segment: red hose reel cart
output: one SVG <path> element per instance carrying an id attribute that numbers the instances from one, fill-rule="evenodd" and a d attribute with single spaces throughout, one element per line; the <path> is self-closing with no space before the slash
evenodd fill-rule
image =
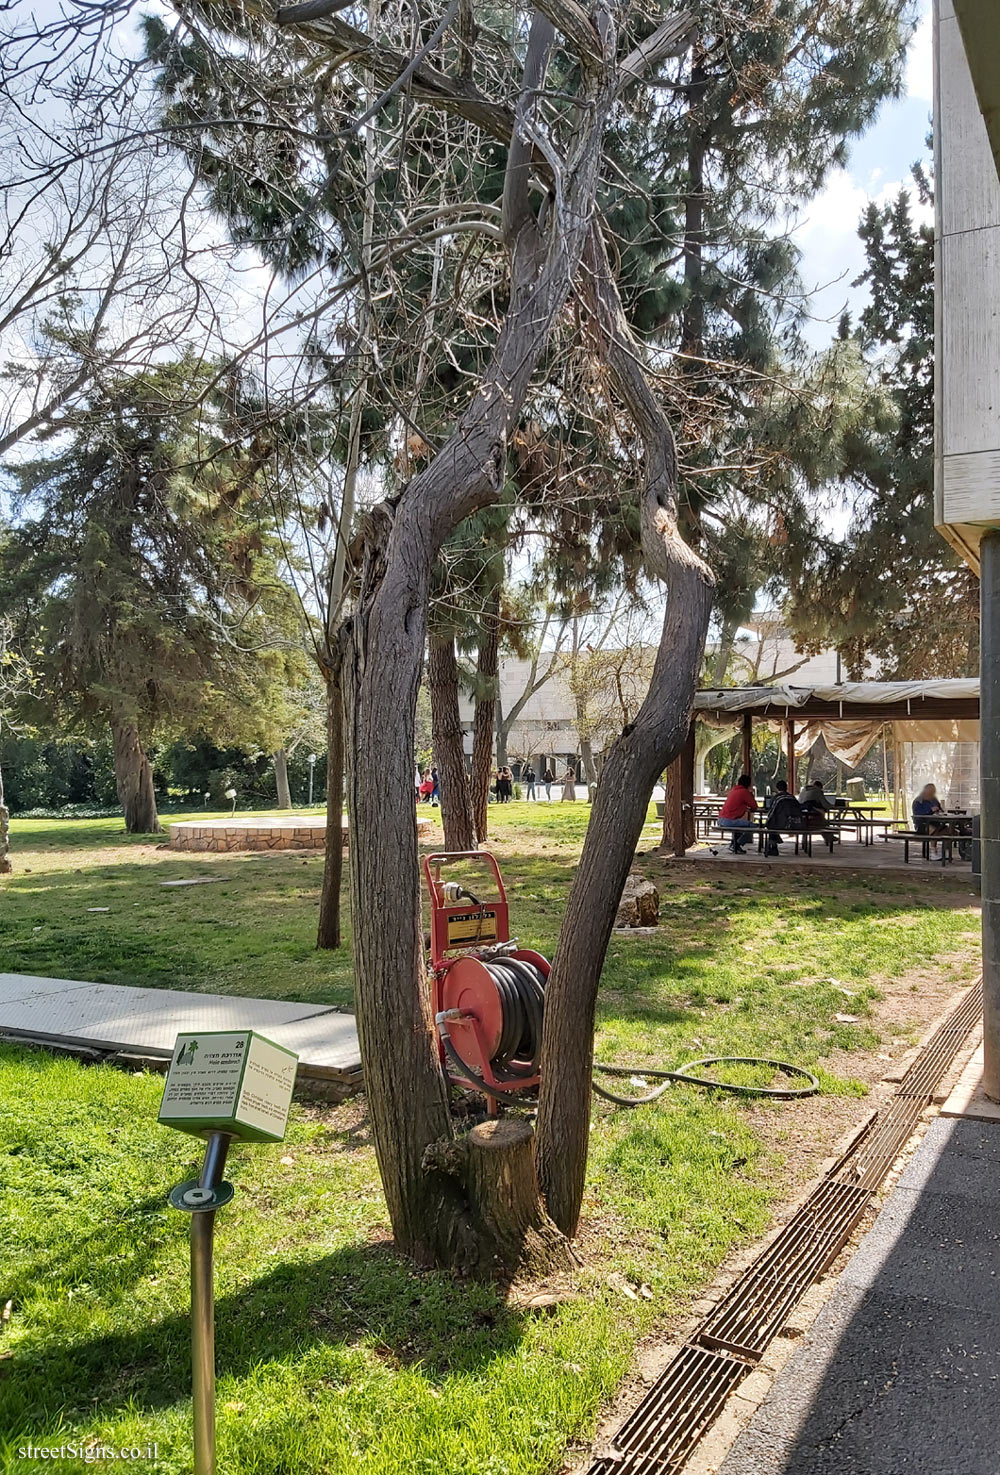
<path id="1" fill-rule="evenodd" d="M 495 857 L 487 851 L 430 854 L 423 861 L 430 902 L 430 948 L 432 1008 L 438 1033 L 442 1064 L 454 1084 L 484 1093 L 491 1114 L 496 1114 L 500 1102 L 516 1093 L 538 1087 L 545 985 L 550 963 L 536 951 L 520 948 L 510 936 L 508 899 Z"/>

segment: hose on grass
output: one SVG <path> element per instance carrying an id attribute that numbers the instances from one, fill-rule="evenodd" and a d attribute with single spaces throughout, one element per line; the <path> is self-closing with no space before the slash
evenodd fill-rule
<path id="1" fill-rule="evenodd" d="M 612 1091 L 593 1080 L 594 1094 L 619 1106 L 633 1108 L 656 1101 L 675 1082 L 747 1096 L 780 1100 L 797 1100 L 819 1092 L 819 1080 L 812 1072 L 788 1062 L 762 1057 L 718 1057 L 695 1059 L 674 1071 L 637 1065 L 614 1065 L 594 1061 L 594 1072 L 617 1078 L 653 1078 L 662 1083 L 642 1096 L 628 1096 Z M 536 1074 L 540 1063 L 545 976 L 537 966 L 525 960 L 506 957 L 501 961 L 484 961 L 484 965 L 494 981 L 501 1003 L 503 1021 L 500 1042 L 490 1063 L 498 1079 L 515 1084 L 519 1075 L 529 1077 Z M 768 1066 L 785 1077 L 806 1082 L 799 1086 L 755 1086 L 718 1080 L 695 1072 L 720 1065 Z M 510 1092 L 493 1089 L 460 1058 L 450 1038 L 446 1021 L 440 1020 L 439 1028 L 447 1059 L 454 1072 L 476 1090 L 500 1101 L 511 1102 Z M 514 1062 L 528 1062 L 527 1067 L 514 1068 Z"/>

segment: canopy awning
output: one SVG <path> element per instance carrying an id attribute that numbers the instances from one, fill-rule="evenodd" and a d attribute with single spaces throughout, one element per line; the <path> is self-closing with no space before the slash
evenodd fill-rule
<path id="1" fill-rule="evenodd" d="M 888 722 L 894 721 L 943 719 L 948 722 L 979 719 L 979 678 L 946 679 L 902 682 L 851 682 L 822 686 L 785 685 L 703 689 L 696 692 L 692 715 L 710 720 L 747 713 L 771 721 L 785 718 Z"/>

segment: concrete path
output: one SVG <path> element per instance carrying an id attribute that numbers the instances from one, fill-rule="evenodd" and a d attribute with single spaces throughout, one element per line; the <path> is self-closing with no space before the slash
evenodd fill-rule
<path id="1" fill-rule="evenodd" d="M 0 973 L 0 1035 L 146 1061 L 153 1065 L 169 1060 L 177 1033 L 252 1028 L 299 1054 L 299 1081 L 328 1082 L 336 1095 L 358 1089 L 361 1082 L 360 1054 L 354 1017 L 326 1006 L 203 993 L 83 982 Z"/>
<path id="2" fill-rule="evenodd" d="M 726 1475 L 998 1475 L 1000 1459 L 1000 1122 L 941 1116 L 933 1122 L 876 1221 L 848 1265 L 816 1321 L 720 1469 Z"/>

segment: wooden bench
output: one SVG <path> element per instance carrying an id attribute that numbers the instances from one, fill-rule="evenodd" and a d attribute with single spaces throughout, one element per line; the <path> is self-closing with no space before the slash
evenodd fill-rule
<path id="1" fill-rule="evenodd" d="M 946 834 L 942 832 L 932 833 L 914 830 L 896 830 L 887 834 L 887 838 L 903 840 L 904 846 L 904 863 L 908 864 L 910 845 L 920 843 L 922 859 L 930 860 L 930 847 L 932 843 L 940 843 L 942 848 L 941 857 L 942 865 L 953 860 L 953 847 L 957 839 L 962 838 L 952 834 Z"/>

